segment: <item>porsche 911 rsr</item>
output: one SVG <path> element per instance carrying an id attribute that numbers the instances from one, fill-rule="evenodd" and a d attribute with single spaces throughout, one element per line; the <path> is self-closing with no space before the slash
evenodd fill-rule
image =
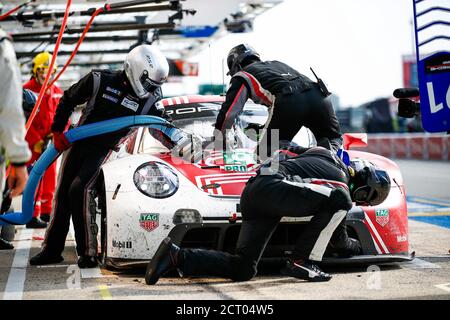
<path id="1" fill-rule="evenodd" d="M 171 156 L 171 151 L 161 143 L 144 127 L 136 128 L 121 145 L 120 151 L 114 153 L 103 167 L 95 192 L 95 201 L 90 201 L 90 210 L 95 210 L 101 216 L 99 242 L 103 263 L 115 267 L 123 267 L 147 262 L 151 259 L 162 239 L 169 235 L 180 247 L 196 247 L 233 252 L 239 235 L 241 215 L 239 203 L 241 193 L 247 180 L 256 174 L 257 165 L 253 150 L 257 143 L 246 135 L 245 128 L 263 126 L 267 119 L 267 111 L 265 107 L 248 102 L 236 123 L 233 133 L 236 144 L 232 152 L 224 153 L 205 146 L 203 160 L 192 163 Z M 349 235 L 361 241 L 363 252 L 361 256 L 343 259 L 330 256 L 324 258 L 324 263 L 378 263 L 410 260 L 413 256 L 409 253 L 406 196 L 401 172 L 393 161 L 375 154 L 349 150 L 350 157 L 366 159 L 387 170 L 392 180 L 390 194 L 382 204 L 372 207 L 355 206 L 348 212 L 346 222 Z M 184 96 L 161 100 L 164 106 L 173 119 L 173 125 L 198 137 L 204 142 L 212 141 L 215 120 L 225 97 L 217 96 Z M 278 259 L 291 256 L 297 237 L 311 218 L 290 218 L 284 217 L 273 235 L 263 255 L 263 260 Z M 303 128 L 293 141 L 303 146 L 312 146 L 316 142 L 310 131 Z"/>

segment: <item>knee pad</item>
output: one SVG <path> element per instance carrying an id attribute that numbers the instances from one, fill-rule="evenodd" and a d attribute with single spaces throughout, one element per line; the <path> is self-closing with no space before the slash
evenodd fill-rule
<path id="1" fill-rule="evenodd" d="M 352 207 L 352 201 L 350 195 L 348 191 L 342 188 L 336 188 L 331 192 L 329 200 L 332 208 L 338 210 L 344 210 L 349 211 Z"/>

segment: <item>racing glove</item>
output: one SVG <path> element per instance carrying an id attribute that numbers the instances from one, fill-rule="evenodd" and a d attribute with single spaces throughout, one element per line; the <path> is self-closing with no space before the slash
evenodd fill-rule
<path id="1" fill-rule="evenodd" d="M 62 152 L 68 149 L 71 145 L 70 143 L 65 136 L 63 132 L 53 132 L 53 137 L 55 149 L 59 152 Z"/>
<path id="2" fill-rule="evenodd" d="M 46 150 L 51 141 L 53 137 L 53 133 L 49 133 L 43 140 L 38 141 L 33 147 L 33 151 L 36 153 L 41 154 Z"/>
<path id="3" fill-rule="evenodd" d="M 40 140 L 35 144 L 33 146 L 33 150 L 34 152 L 39 154 L 43 153 L 44 144 L 45 144 L 44 140 Z"/>

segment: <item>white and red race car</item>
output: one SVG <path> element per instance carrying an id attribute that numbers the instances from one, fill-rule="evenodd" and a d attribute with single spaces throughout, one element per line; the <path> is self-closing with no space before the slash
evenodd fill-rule
<path id="1" fill-rule="evenodd" d="M 242 128 L 249 124 L 263 125 L 267 118 L 267 111 L 264 107 L 248 102 L 238 119 L 235 132 L 239 144 L 232 154 L 227 154 L 226 163 L 222 152 L 205 149 L 203 161 L 195 163 L 186 162 L 171 156 L 170 152 L 143 127 L 134 129 L 133 133 L 123 142 L 120 150 L 112 155 L 107 163 L 103 165 L 96 192 L 97 196 L 89 207 L 98 213 L 100 227 L 99 242 L 102 260 L 105 265 L 119 268 L 147 262 L 151 259 L 162 239 L 169 235 L 180 247 L 197 247 L 233 252 L 239 232 L 241 217 L 239 203 L 241 193 L 247 180 L 256 174 L 257 164 L 253 162 L 253 149 L 257 143 L 246 137 Z M 407 261 L 414 257 L 409 253 L 406 196 L 402 176 L 398 167 L 393 161 L 378 155 L 359 151 L 349 151 L 350 157 L 367 159 L 388 171 L 391 178 L 391 191 L 385 202 L 375 207 L 364 207 L 354 206 L 347 216 L 347 224 L 349 235 L 360 240 L 363 248 L 363 255 L 346 259 L 325 257 L 324 263 L 375 263 Z M 225 97 L 219 96 L 183 96 L 161 100 L 164 106 L 173 119 L 174 125 L 207 141 L 212 137 L 216 116 Z M 284 218 L 273 235 L 262 258 L 283 258 L 290 255 L 297 237 L 310 218 Z M 303 146 L 311 146 L 315 141 L 308 129 L 302 129 L 293 141 Z"/>

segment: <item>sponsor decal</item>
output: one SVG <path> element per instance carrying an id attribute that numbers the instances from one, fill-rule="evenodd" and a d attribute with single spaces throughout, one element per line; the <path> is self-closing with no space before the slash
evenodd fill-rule
<path id="1" fill-rule="evenodd" d="M 383 227 L 389 222 L 389 209 L 376 209 L 375 212 L 376 218 L 376 222 Z"/>
<path id="2" fill-rule="evenodd" d="M 109 95 L 105 93 L 105 94 L 102 95 L 102 97 L 115 103 L 119 102 L 118 101 L 118 99 Z"/>
<path id="3" fill-rule="evenodd" d="M 130 241 L 124 241 L 112 240 L 112 246 L 121 249 L 123 248 L 130 249 L 132 248 L 132 242 Z"/>
<path id="4" fill-rule="evenodd" d="M 139 103 L 135 102 L 131 100 L 126 97 L 125 97 L 122 102 L 121 105 L 124 106 L 129 109 L 134 110 L 132 111 L 136 112 L 139 106 Z"/>
<path id="5" fill-rule="evenodd" d="M 247 166 L 245 165 L 225 165 L 224 168 L 225 171 L 235 171 L 246 172 L 247 170 Z"/>
<path id="6" fill-rule="evenodd" d="M 151 58 L 151 56 L 147 55 L 146 56 L 147 61 L 151 68 L 154 68 L 153 62 Z"/>
<path id="7" fill-rule="evenodd" d="M 213 183 L 211 184 L 203 185 L 201 188 L 205 190 L 210 189 L 216 189 L 221 187 L 221 185 L 217 183 Z"/>
<path id="8" fill-rule="evenodd" d="M 201 117 L 210 115 L 214 115 L 216 111 L 220 110 L 220 105 L 213 105 L 211 106 L 195 106 L 191 107 L 177 108 L 175 107 L 176 109 L 165 108 L 167 114 L 172 115 L 182 115 L 188 117 Z"/>
<path id="9" fill-rule="evenodd" d="M 431 58 L 426 60 L 425 63 L 426 73 L 439 73 L 446 72 L 450 71 L 450 55 L 444 54 L 443 54 Z"/>
<path id="10" fill-rule="evenodd" d="M 119 96 L 121 96 L 122 92 L 121 91 L 114 88 L 112 88 L 108 86 L 106 87 L 106 91 L 108 91 L 115 94 Z"/>
<path id="11" fill-rule="evenodd" d="M 145 230 L 149 232 L 150 232 L 156 229 L 159 225 L 159 214 L 155 213 L 141 213 L 139 221 L 141 227 Z"/>
<path id="12" fill-rule="evenodd" d="M 397 235 L 397 242 L 406 242 L 407 240 L 407 235 Z"/>

